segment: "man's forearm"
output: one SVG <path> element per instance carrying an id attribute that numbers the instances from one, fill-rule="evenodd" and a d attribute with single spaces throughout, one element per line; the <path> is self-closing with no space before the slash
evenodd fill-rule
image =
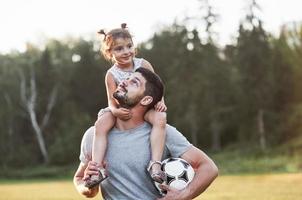
<path id="1" fill-rule="evenodd" d="M 182 155 L 182 158 L 188 161 L 192 166 L 195 170 L 195 175 L 192 181 L 185 189 L 181 191 L 181 197 L 183 197 L 179 199 L 190 199 L 194 198 L 198 196 L 208 188 L 208 187 L 214 180 L 218 175 L 218 169 L 214 162 L 203 152 L 199 149 L 193 146 L 193 147 L 188 150 L 187 152 Z"/>
<path id="2" fill-rule="evenodd" d="M 90 198 L 95 197 L 98 193 L 99 189 L 100 188 L 96 187 L 90 189 L 84 186 L 84 180 L 83 182 L 80 178 L 76 177 L 74 179 L 74 184 L 78 192 L 82 195 L 88 198 Z"/>
<path id="3" fill-rule="evenodd" d="M 183 192 L 184 192 L 184 196 L 186 196 L 186 199 L 192 199 L 198 196 L 207 189 L 209 185 L 213 182 L 218 175 L 218 170 L 215 164 L 213 163 L 208 163 L 202 165 L 197 169 L 193 180 Z"/>
<path id="4" fill-rule="evenodd" d="M 73 182 L 75 186 L 75 187 L 79 193 L 88 198 L 91 198 L 97 195 L 99 191 L 99 187 L 95 187 L 91 189 L 88 188 L 84 186 L 85 184 L 83 180 L 84 174 L 85 168 L 86 170 L 87 165 L 80 164 L 74 176 Z"/>

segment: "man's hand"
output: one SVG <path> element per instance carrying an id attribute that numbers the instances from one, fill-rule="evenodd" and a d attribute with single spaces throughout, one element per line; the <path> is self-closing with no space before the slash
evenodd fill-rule
<path id="1" fill-rule="evenodd" d="M 167 107 L 164 102 L 165 101 L 159 101 L 154 107 L 155 111 L 160 112 L 166 112 L 167 108 Z"/>
<path id="2" fill-rule="evenodd" d="M 162 184 L 162 185 L 159 186 L 162 190 L 167 191 L 167 194 L 163 197 L 157 200 L 189 200 L 192 198 L 187 198 L 186 195 L 187 197 L 186 193 L 186 189 L 182 190 L 178 190 L 171 187 L 167 185 Z"/>
<path id="3" fill-rule="evenodd" d="M 90 161 L 89 161 L 87 166 L 85 170 L 84 171 L 83 181 L 86 181 L 90 176 L 95 175 L 99 175 L 99 168 L 96 162 Z M 107 164 L 104 160 L 103 165 L 106 170 L 106 166 Z M 106 175 L 108 175 L 107 173 L 107 169 L 105 172 Z"/>
<path id="4" fill-rule="evenodd" d="M 86 165 L 87 164 L 80 163 L 80 164 L 74 176 L 74 180 L 73 181 L 76 188 L 79 193 L 88 198 L 90 198 L 94 197 L 98 194 L 99 190 L 99 187 L 95 187 L 90 189 L 86 187 L 85 186 L 85 180 L 91 175 L 97 173 L 95 174 L 99 173 L 95 170 L 96 164 L 91 162 Z"/>
<path id="5" fill-rule="evenodd" d="M 112 112 L 113 115 L 118 118 L 125 121 L 125 120 L 129 120 L 132 116 L 132 114 L 129 109 L 123 108 L 115 108 L 117 109 L 113 109 Z"/>

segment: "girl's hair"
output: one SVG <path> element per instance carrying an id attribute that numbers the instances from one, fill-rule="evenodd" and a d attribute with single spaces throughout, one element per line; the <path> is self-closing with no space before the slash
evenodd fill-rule
<path id="1" fill-rule="evenodd" d="M 126 23 L 122 23 L 120 28 L 113 29 L 107 33 L 102 29 L 97 33 L 104 35 L 101 46 L 101 53 L 103 54 L 104 58 L 110 61 L 112 59 L 110 51 L 112 47 L 115 43 L 115 40 L 119 38 L 128 39 L 130 39 L 132 42 L 132 36 L 127 29 L 127 25 Z"/>

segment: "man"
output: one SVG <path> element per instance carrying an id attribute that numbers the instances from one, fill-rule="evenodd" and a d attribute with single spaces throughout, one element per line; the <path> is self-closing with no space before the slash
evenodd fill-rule
<path id="1" fill-rule="evenodd" d="M 151 157 L 150 143 L 149 139 L 151 128 L 149 124 L 144 121 L 144 114 L 163 97 L 163 86 L 159 77 L 147 69 L 140 68 L 133 73 L 129 79 L 121 83 L 115 91 L 114 96 L 121 106 L 124 106 L 130 109 L 132 113 L 131 119 L 124 121 L 117 119 L 116 124 L 109 134 L 108 141 L 109 142 L 106 154 L 106 164 L 107 172 L 109 177 L 101 183 L 100 188 L 96 187 L 89 189 L 84 186 L 84 180 L 91 175 L 98 173 L 96 164 L 91 162 L 91 157 L 92 143 L 94 131 L 93 127 L 88 129 L 82 139 L 80 160 L 82 160 L 74 176 L 74 184 L 79 193 L 87 197 L 92 197 L 96 196 L 100 189 L 104 199 L 111 199 L 115 200 L 128 199 L 135 200 L 139 199 L 144 200 L 153 200 L 161 197 L 155 188 L 151 179 L 146 169 Z M 167 195 L 160 199 L 165 200 L 175 200 L 179 199 L 183 200 L 195 198 L 205 190 L 218 175 L 218 169 L 212 160 L 204 153 L 189 143 L 183 135 L 177 131 L 174 127 L 167 125 L 167 134 L 164 154 L 163 158 L 172 157 L 181 157 L 190 163 L 195 170 L 195 175 L 191 183 L 183 190 L 179 191 L 163 185 L 162 189 L 167 191 Z"/>

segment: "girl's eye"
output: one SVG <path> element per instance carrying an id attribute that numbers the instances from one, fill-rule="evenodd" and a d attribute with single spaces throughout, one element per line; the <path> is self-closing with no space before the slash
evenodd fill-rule
<path id="1" fill-rule="evenodd" d="M 122 49 L 122 47 L 115 47 L 114 50 L 117 51 L 121 51 Z"/>
<path id="2" fill-rule="evenodd" d="M 129 49 L 133 47 L 133 45 L 132 44 L 128 44 L 128 46 L 127 46 Z"/>

